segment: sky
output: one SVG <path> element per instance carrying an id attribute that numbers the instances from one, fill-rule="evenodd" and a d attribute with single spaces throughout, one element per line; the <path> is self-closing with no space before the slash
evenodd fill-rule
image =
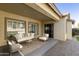
<path id="1" fill-rule="evenodd" d="M 71 19 L 75 20 L 75 25 L 76 27 L 78 22 L 79 24 L 79 3 L 57 3 L 55 4 L 59 10 L 62 14 L 66 13 L 70 13 Z"/>

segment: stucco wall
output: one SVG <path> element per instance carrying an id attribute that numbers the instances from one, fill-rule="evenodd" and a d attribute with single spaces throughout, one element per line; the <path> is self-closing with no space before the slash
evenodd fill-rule
<path id="1" fill-rule="evenodd" d="M 41 28 L 42 24 L 41 26 L 41 21 L 37 20 L 27 17 L 25 17 L 18 15 L 6 12 L 0 10 L 0 46 L 2 46 L 6 44 L 5 37 L 5 31 L 4 33 L 5 29 L 4 30 L 5 26 L 4 28 L 5 22 L 5 17 L 6 17 L 19 20 L 25 20 L 26 22 L 26 32 L 28 32 L 28 26 L 27 26 L 29 21 L 30 21 L 40 24 L 39 27 L 39 34 L 41 34 Z"/>
<path id="2" fill-rule="evenodd" d="M 56 39 L 64 41 L 66 40 L 66 19 L 64 18 L 59 21 L 55 23 L 54 24 L 54 39 Z"/>
<path id="3" fill-rule="evenodd" d="M 72 39 L 72 22 L 71 21 L 67 21 L 67 39 Z"/>

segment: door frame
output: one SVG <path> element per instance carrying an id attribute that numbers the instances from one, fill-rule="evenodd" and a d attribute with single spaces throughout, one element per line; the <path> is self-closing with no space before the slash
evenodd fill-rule
<path id="1" fill-rule="evenodd" d="M 51 31 L 52 31 L 52 33 L 49 33 L 49 35 L 51 34 L 53 36 L 48 38 L 54 38 L 54 23 L 46 23 L 43 25 L 43 33 L 45 33 L 45 24 L 51 24 L 51 28 L 52 28 Z M 53 30 L 52 30 L 53 29 Z"/>

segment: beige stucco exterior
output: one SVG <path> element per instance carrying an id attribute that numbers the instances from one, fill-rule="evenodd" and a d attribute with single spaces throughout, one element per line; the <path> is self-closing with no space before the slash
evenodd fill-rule
<path id="1" fill-rule="evenodd" d="M 55 23 L 54 24 L 54 39 L 56 39 L 64 41 L 66 40 L 66 18 L 62 18 L 61 20 Z"/>
<path id="2" fill-rule="evenodd" d="M 72 22 L 71 21 L 67 21 L 67 39 L 72 39 Z"/>

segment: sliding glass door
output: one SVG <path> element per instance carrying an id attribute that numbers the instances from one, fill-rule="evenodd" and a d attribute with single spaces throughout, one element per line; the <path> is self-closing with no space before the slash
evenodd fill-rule
<path id="1" fill-rule="evenodd" d="M 54 33 L 53 35 L 54 29 L 54 25 L 52 24 L 44 24 L 44 33 L 45 33 L 49 34 L 49 38 L 53 38 L 53 37 Z"/>

